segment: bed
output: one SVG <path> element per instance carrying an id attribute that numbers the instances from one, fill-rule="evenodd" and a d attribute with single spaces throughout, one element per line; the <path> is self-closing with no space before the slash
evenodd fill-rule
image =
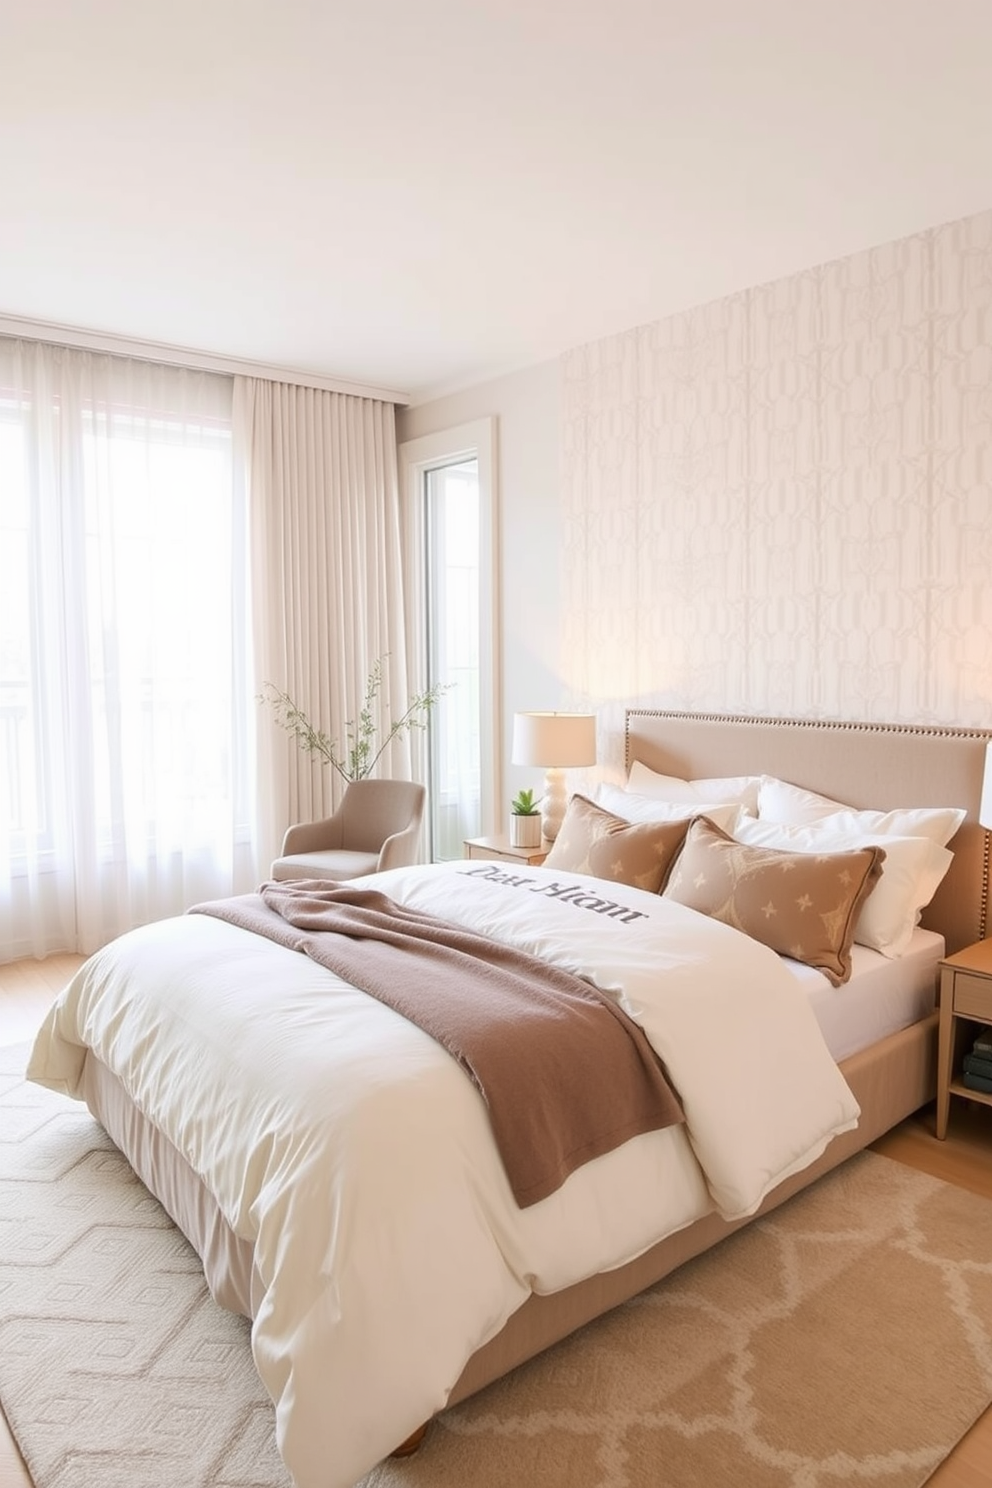
<path id="1" fill-rule="evenodd" d="M 300 1488 L 343 1488 L 417 1433 L 426 1420 L 660 1278 L 874 1140 L 935 1094 L 936 961 L 986 933 L 989 839 L 977 822 L 986 732 L 726 717 L 630 709 L 625 718 L 626 766 L 667 778 L 771 777 L 855 809 L 958 808 L 964 817 L 949 843 L 954 855 L 914 934 L 912 990 L 884 1031 L 864 1025 L 855 1052 L 830 1054 L 815 1009 L 781 956 L 716 920 L 621 882 L 597 889 L 595 881 L 547 867 L 518 874 L 477 862 L 398 870 L 376 880 L 416 912 L 453 916 L 609 985 L 647 1031 L 684 1103 L 686 1122 L 640 1135 L 576 1170 L 542 1202 L 517 1206 L 487 1129 L 485 1106 L 463 1072 L 426 1034 L 307 958 L 208 913 L 142 928 L 96 954 L 63 993 L 35 1042 L 30 1077 L 83 1098 L 199 1252 L 214 1297 L 252 1318 L 255 1363 L 275 1402 L 279 1446 Z M 712 1027 L 753 1047 L 759 1064 L 714 1093 L 708 1063 Z M 644 962 L 669 966 L 663 1000 Z M 696 968 L 701 957 L 708 1002 L 696 1010 Z M 755 1080 L 779 1105 L 755 1097 Z M 786 1075 L 796 1055 L 801 1079 Z"/>

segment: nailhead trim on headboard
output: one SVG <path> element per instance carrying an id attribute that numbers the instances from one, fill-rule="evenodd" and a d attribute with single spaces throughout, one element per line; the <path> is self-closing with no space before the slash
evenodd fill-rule
<path id="1" fill-rule="evenodd" d="M 990 730 L 919 724 L 893 724 L 858 721 L 765 717 L 734 713 L 698 713 L 676 710 L 630 708 L 625 715 L 625 761 L 628 771 L 632 761 L 632 726 L 639 720 L 657 720 L 660 725 L 674 724 L 674 739 L 659 739 L 657 747 L 677 754 L 680 743 L 678 725 L 703 726 L 801 732 L 807 735 L 823 734 L 854 735 L 956 741 L 974 740 L 984 746 L 992 737 Z M 979 885 L 969 871 L 966 882 L 971 885 L 967 897 L 978 917 L 972 937 L 983 940 L 989 932 L 990 879 L 992 875 L 992 834 L 982 829 L 980 864 L 974 865 L 981 876 Z M 952 801 L 946 794 L 942 800 L 938 780 L 933 793 L 936 799 L 920 804 L 958 804 L 967 807 L 970 826 L 961 829 L 973 833 L 977 830 L 978 795 L 970 788 L 973 799 Z M 736 768 L 728 759 L 725 769 L 715 770 L 709 766 L 691 770 L 693 775 L 759 773 L 763 766 L 754 767 L 754 759 Z M 812 778 L 798 779 L 786 767 L 776 772 L 810 788 L 843 797 Z M 974 761 L 967 759 L 967 778 L 980 781 L 981 764 L 977 753 Z M 730 751 L 731 735 L 719 743 Z M 916 803 L 909 798 L 894 804 L 910 806 Z M 961 758 L 955 754 L 954 762 L 960 774 Z M 978 856 L 973 834 L 971 855 Z M 919 781 L 922 769 L 918 763 L 915 773 Z M 929 772 L 927 783 L 934 779 L 934 771 Z"/>

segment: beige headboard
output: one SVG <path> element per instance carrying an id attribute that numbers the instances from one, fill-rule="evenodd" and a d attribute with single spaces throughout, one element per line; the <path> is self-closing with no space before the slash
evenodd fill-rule
<path id="1" fill-rule="evenodd" d="M 660 772 L 691 778 L 761 773 L 777 776 L 861 809 L 921 806 L 960 806 L 969 814 L 951 844 L 955 860 L 922 920 L 924 925 L 944 935 L 948 954 L 986 935 L 989 896 L 990 834 L 977 823 L 988 731 L 922 726 L 830 722 L 683 713 L 633 709 L 626 712 L 625 750 L 627 769 L 635 759 Z"/>

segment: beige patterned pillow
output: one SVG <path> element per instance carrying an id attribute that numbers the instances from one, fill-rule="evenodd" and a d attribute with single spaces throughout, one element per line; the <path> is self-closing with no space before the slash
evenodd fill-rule
<path id="1" fill-rule="evenodd" d="M 558 835 L 544 863 L 545 867 L 587 874 L 657 893 L 663 885 L 689 826 L 689 818 L 676 821 L 631 823 L 607 811 L 582 795 L 576 794 L 571 797 Z"/>
<path id="2" fill-rule="evenodd" d="M 684 845 L 664 891 L 665 896 L 731 925 L 780 953 L 820 969 L 837 986 L 851 975 L 851 947 L 860 909 L 881 873 L 885 850 L 875 845 L 843 852 L 801 853 L 740 844 L 702 817 L 690 824 Z"/>

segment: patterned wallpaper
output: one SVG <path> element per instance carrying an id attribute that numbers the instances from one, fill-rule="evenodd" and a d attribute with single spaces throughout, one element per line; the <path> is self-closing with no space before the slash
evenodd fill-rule
<path id="1" fill-rule="evenodd" d="M 563 358 L 563 669 L 575 703 L 596 705 L 613 738 L 626 704 L 864 720 L 992 726 L 992 210 L 573 350 Z"/>

